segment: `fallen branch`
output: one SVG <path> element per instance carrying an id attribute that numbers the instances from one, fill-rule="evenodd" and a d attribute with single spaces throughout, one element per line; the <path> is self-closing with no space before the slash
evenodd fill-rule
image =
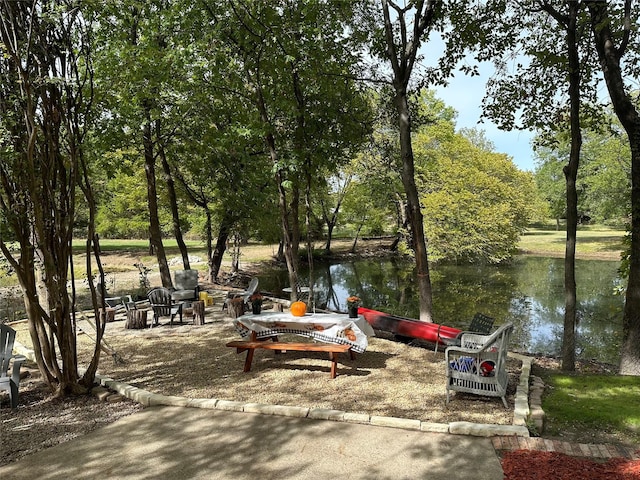
<path id="1" fill-rule="evenodd" d="M 93 320 L 85 315 L 83 311 L 77 311 L 83 321 L 84 320 L 93 330 L 93 335 L 92 335 L 86 331 L 80 326 L 77 327 L 77 331 L 79 334 L 83 334 L 87 336 L 92 340 L 95 345 L 96 341 L 96 336 L 97 328 Z M 115 364 L 124 364 L 125 360 L 118 354 L 114 348 L 109 345 L 104 338 L 101 341 L 100 347 L 102 351 L 110 355 L 113 359 Z"/>

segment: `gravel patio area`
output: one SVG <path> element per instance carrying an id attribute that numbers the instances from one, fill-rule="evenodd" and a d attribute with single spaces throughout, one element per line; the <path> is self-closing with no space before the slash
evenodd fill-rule
<path id="1" fill-rule="evenodd" d="M 187 316 L 183 325 L 176 323 L 171 327 L 167 318 L 162 318 L 159 327 L 135 330 L 125 328 L 124 313 L 118 313 L 115 321 L 107 324 L 104 344 L 116 354 L 103 353 L 98 373 L 155 393 L 193 398 L 213 398 L 246 402 L 336 409 L 357 413 L 415 419 L 423 421 L 444 423 L 460 421 L 509 425 L 513 420 L 513 397 L 517 383 L 520 364 L 518 360 L 510 360 L 510 408 L 505 410 L 499 398 L 488 398 L 457 393 L 445 407 L 445 368 L 442 348 L 435 354 L 431 345 L 415 346 L 395 341 L 381 332 L 370 339 L 368 349 L 353 360 L 347 355 L 340 355 L 337 379 L 331 379 L 329 373 L 330 363 L 326 354 L 310 352 L 288 352 L 279 356 L 270 351 L 256 351 L 251 372 L 243 373 L 244 355 L 224 345 L 229 341 L 240 338 L 219 300 L 214 305 L 207 307 L 205 325 L 195 326 Z M 92 329 L 84 320 L 79 323 L 88 334 L 78 335 L 79 358 L 87 360 L 93 345 L 91 338 Z M 289 340 L 300 341 L 300 337 L 293 336 Z"/>

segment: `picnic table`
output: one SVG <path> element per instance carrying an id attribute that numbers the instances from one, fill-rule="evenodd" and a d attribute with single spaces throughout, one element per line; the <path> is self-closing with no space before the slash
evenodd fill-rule
<path id="1" fill-rule="evenodd" d="M 263 313 L 242 315 L 234 320 L 234 325 L 238 333 L 246 340 L 228 342 L 227 346 L 236 348 L 238 353 L 247 351 L 244 369 L 245 373 L 250 370 L 255 349 L 267 349 L 279 352 L 290 350 L 303 351 L 328 352 L 331 362 L 331 377 L 335 379 L 337 366 L 337 354 L 348 351 L 353 359 L 353 353 L 363 353 L 368 345 L 368 336 L 374 336 L 374 331 L 362 316 L 355 318 L 350 318 L 346 315 L 333 313 L 325 314 L 307 314 L 301 317 L 296 317 L 288 312 L 265 312 Z M 280 334 L 293 334 L 314 339 L 323 343 L 281 342 L 276 338 Z"/>

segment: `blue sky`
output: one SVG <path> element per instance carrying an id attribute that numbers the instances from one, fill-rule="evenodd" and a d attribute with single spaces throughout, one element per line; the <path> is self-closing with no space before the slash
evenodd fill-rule
<path id="1" fill-rule="evenodd" d="M 481 112 L 481 102 L 485 92 L 485 84 L 489 77 L 485 69 L 481 69 L 481 75 L 473 77 L 467 76 L 460 72 L 456 72 L 456 77 L 451 79 L 448 86 L 435 88 L 438 97 L 444 101 L 447 105 L 454 108 L 458 113 L 456 124 L 457 129 L 474 127 L 485 131 L 486 138 L 492 141 L 497 152 L 504 153 L 510 156 L 517 167 L 522 170 L 534 170 L 533 154 L 531 143 L 534 133 L 527 131 L 516 131 L 508 132 L 499 130 L 496 125 L 485 119 L 483 123 L 479 124 Z"/>
<path id="2" fill-rule="evenodd" d="M 449 86 L 435 88 L 438 97 L 444 101 L 447 105 L 454 108 L 458 113 L 456 124 L 457 129 L 475 127 L 485 131 L 486 138 L 493 142 L 497 152 L 504 153 L 510 156 L 515 164 L 519 169 L 533 171 L 534 165 L 531 141 L 534 136 L 533 132 L 525 131 L 516 131 L 508 132 L 499 130 L 496 125 L 487 120 L 479 124 L 481 112 L 481 103 L 485 93 L 486 83 L 494 72 L 493 64 L 489 62 L 483 62 L 478 65 L 479 75 L 471 77 L 458 70 L 455 70 L 455 77 L 449 79 Z M 419 53 L 423 55 L 422 62 L 433 67 L 437 65 L 437 58 L 444 50 L 444 44 L 442 40 L 437 34 L 433 34 L 420 48 Z M 470 56 L 469 60 L 463 58 L 462 62 L 471 65 L 478 64 Z"/>

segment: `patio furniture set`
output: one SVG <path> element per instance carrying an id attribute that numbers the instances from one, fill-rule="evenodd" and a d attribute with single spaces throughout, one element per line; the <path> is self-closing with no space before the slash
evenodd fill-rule
<path id="1" fill-rule="evenodd" d="M 339 353 L 349 353 L 351 359 L 355 360 L 355 353 L 364 353 L 368 345 L 368 338 L 375 335 L 374 330 L 361 314 L 355 319 L 339 313 L 307 314 L 303 316 L 294 316 L 289 312 L 263 312 L 259 314 L 245 314 L 234 319 L 234 325 L 242 340 L 227 342 L 226 347 L 235 348 L 238 354 L 246 352 L 243 371 L 250 372 L 256 350 L 271 350 L 278 354 L 294 351 L 329 353 L 331 378 L 336 378 Z M 454 391 L 501 398 L 504 405 L 508 409 L 506 398 L 508 379 L 506 360 L 510 337 L 513 327 L 510 323 L 500 327 L 492 333 L 487 332 L 487 325 L 492 325 L 494 321 L 483 316 L 479 322 L 471 325 L 484 330 L 485 335 L 477 332 L 463 332 L 459 337 L 459 344 L 448 345 L 445 350 L 446 384 L 446 404 L 450 402 L 450 392 Z M 192 273 L 176 275 L 176 284 L 179 288 L 173 292 L 163 288 L 152 289 L 149 294 L 149 299 L 154 315 L 153 324 L 157 325 L 161 316 L 169 316 L 171 326 L 176 315 L 182 320 L 184 302 L 198 302 L 197 272 L 185 270 Z M 6 325 L 0 325 L 0 390 L 8 391 L 12 409 L 17 407 L 21 365 L 27 358 L 13 354 L 15 331 Z M 230 293 L 224 303 L 228 305 L 233 298 L 242 298 L 245 304 L 257 288 L 257 280 L 245 291 Z M 278 336 L 292 334 L 312 339 L 312 342 L 281 341 Z M 127 311 L 135 311 L 135 303 L 121 300 Z"/>

